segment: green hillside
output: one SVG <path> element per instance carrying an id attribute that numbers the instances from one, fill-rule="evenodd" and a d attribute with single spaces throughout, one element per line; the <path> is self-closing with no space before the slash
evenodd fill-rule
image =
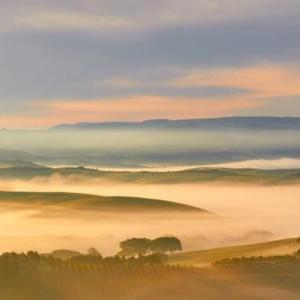
<path id="1" fill-rule="evenodd" d="M 286 239 L 262 243 L 246 245 L 238 246 L 224 247 L 206 250 L 187 252 L 176 254 L 170 256 L 170 261 L 172 264 L 189 265 L 207 265 L 217 261 L 229 258 L 243 257 L 262 256 L 284 255 L 288 255 L 292 254 L 300 248 L 300 240 L 296 238 Z"/>
<path id="2" fill-rule="evenodd" d="M 22 204 L 40 206 L 51 206 L 74 209 L 88 209 L 98 211 L 127 211 L 131 212 L 135 211 L 154 212 L 152 211 L 163 212 L 176 212 L 199 213 L 207 213 L 209 212 L 199 208 L 168 201 L 144 198 L 130 197 L 121 197 L 101 196 L 84 194 L 66 193 L 16 192 L 0 192 L 0 203 Z"/>

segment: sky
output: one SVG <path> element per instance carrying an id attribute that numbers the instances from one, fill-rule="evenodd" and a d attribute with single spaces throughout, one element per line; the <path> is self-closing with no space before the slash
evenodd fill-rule
<path id="1" fill-rule="evenodd" d="M 178 119 L 203 118 L 230 116 L 300 116 L 300 0 L 158 0 L 43 0 L 0 0 L 0 127 L 11 128 L 44 128 L 63 123 L 114 121 L 136 121 L 159 118 Z"/>

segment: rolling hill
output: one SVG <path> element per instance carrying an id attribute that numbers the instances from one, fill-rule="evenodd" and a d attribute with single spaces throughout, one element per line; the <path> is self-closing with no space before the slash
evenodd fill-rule
<path id="1" fill-rule="evenodd" d="M 11 160 L 0 160 L 0 169 L 17 168 L 41 168 L 42 166 L 38 164 L 34 163 L 33 162 L 19 159 L 15 159 Z"/>
<path id="2" fill-rule="evenodd" d="M 0 204 L 15 204 L 28 205 L 36 207 L 54 207 L 78 210 L 90 210 L 100 212 L 143 212 L 147 213 L 158 212 L 193 213 L 210 214 L 208 211 L 198 208 L 186 205 L 168 201 L 144 198 L 130 197 L 110 197 L 84 194 L 66 193 L 55 193 L 23 192 L 0 192 Z"/>
<path id="3" fill-rule="evenodd" d="M 75 181 L 80 179 L 84 180 L 95 179 L 117 182 L 148 184 L 165 184 L 188 183 L 216 183 L 221 182 L 230 183 L 253 184 L 287 184 L 300 182 L 300 169 L 294 169 L 267 170 L 255 169 L 241 169 L 219 168 L 197 168 L 178 171 L 162 171 L 160 172 L 146 171 L 133 172 L 129 171 L 105 171 L 96 169 L 80 167 L 73 167 L 51 168 L 36 165 L 32 167 L 28 166 L 20 166 L 5 168 L 0 168 L 0 179 L 16 179 L 27 180 L 37 178 L 50 178 L 51 176 L 62 177 L 66 180 L 73 180 Z"/>
<path id="4" fill-rule="evenodd" d="M 230 258 L 244 257 L 261 256 L 288 255 L 294 254 L 300 247 L 300 240 L 297 238 L 291 238 L 289 239 L 278 240 L 274 241 L 248 245 L 236 246 L 224 247 L 206 250 L 187 252 L 176 254 L 170 256 L 170 263 L 174 264 L 187 265 L 195 265 L 199 266 L 204 265 L 208 265 L 214 262 L 225 259 Z"/>

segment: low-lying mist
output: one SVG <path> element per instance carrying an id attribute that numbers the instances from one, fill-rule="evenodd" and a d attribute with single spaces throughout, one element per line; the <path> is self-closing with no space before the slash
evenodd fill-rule
<path id="1" fill-rule="evenodd" d="M 72 164 L 120 167 L 140 167 L 146 165 L 186 165 L 205 164 L 249 159 L 290 157 L 299 158 L 300 154 L 299 130 L 251 130 L 223 129 L 199 130 L 193 129 L 163 130 L 147 130 L 113 129 L 103 130 L 66 131 L 44 130 L 29 131 L 24 130 L 20 131 L 0 130 L 1 149 L 11 149 L 15 152 L 1 152 L 2 157 L 14 158 L 39 162 L 43 164 Z"/>
<path id="2" fill-rule="evenodd" d="M 57 191 L 83 193 L 112 196 L 133 196 L 167 200 L 191 205 L 211 211 L 219 217 L 209 218 L 185 214 L 174 216 L 163 214 L 140 215 L 134 214 L 105 214 L 88 211 L 79 211 L 75 214 L 69 215 L 67 211 L 62 210 L 59 216 L 53 216 L 37 207 L 28 206 L 27 208 L 1 204 L 0 220 L 1 252 L 10 250 L 23 251 L 34 249 L 45 252 L 58 248 L 66 248 L 83 251 L 92 246 L 96 247 L 104 254 L 113 254 L 117 252 L 120 240 L 130 237 L 154 237 L 162 235 L 176 235 L 182 239 L 185 250 L 192 250 L 232 244 L 257 242 L 270 239 L 298 236 L 300 225 L 299 213 L 300 203 L 299 199 L 300 191 L 300 186 L 253 186 L 209 184 L 165 184 L 161 185 L 121 184 L 96 180 L 87 180 L 75 181 L 52 177 L 47 179 L 37 179 L 29 181 L 0 181 L 0 190 L 11 191 L 33 191 L 50 192 Z"/>

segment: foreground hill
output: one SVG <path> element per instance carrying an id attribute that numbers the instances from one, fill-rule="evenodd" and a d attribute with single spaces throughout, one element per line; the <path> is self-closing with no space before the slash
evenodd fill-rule
<path id="1" fill-rule="evenodd" d="M 300 182 L 300 169 L 294 169 L 267 170 L 255 169 L 241 169 L 219 168 L 197 168 L 178 171 L 163 171 L 159 172 L 143 171 L 136 172 L 126 171 L 106 171 L 81 167 L 68 167 L 56 168 L 44 167 L 36 165 L 32 167 L 28 166 L 21 166 L 5 168 L 0 169 L 0 179 L 22 179 L 22 180 L 38 178 L 48 178 L 52 176 L 61 177 L 65 180 L 69 179 L 73 181 L 84 179 L 88 180 L 92 178 L 95 179 L 101 179 L 116 182 L 154 184 L 169 183 L 211 183 L 217 182 L 252 184 L 283 184 L 296 183 Z"/>
<path id="2" fill-rule="evenodd" d="M 165 265 L 160 261 L 159 256 L 153 256 L 125 259 L 117 257 L 105 257 L 84 255 L 65 260 L 55 259 L 31 251 L 26 254 L 6 253 L 0 256 L 0 280 L 2 284 L 0 291 L 0 298 L 7 300 L 100 300 L 187 300 L 221 300 L 225 299 L 236 300 L 298 300 L 300 295 L 299 277 L 300 273 L 300 259 L 297 255 L 291 256 L 275 257 L 223 262 L 213 268 L 189 268 Z"/>
<path id="3" fill-rule="evenodd" d="M 191 206 L 168 201 L 144 198 L 130 197 L 114 197 L 69 193 L 54 193 L 22 192 L 0 192 L 0 204 L 10 204 L 33 205 L 36 207 L 53 207 L 73 209 L 91 210 L 99 212 L 144 212 L 148 213 L 155 212 L 167 212 L 190 213 L 195 213 L 208 214 L 209 212 L 205 210 Z"/>
<path id="4" fill-rule="evenodd" d="M 246 245 L 217 248 L 214 249 L 197 251 L 175 254 L 170 257 L 170 262 L 174 264 L 187 265 L 207 265 L 220 260 L 231 258 L 245 257 L 260 256 L 265 256 L 263 257 L 278 255 L 290 255 L 295 253 L 300 247 L 300 240 L 296 238 L 286 239 L 262 243 Z"/>

